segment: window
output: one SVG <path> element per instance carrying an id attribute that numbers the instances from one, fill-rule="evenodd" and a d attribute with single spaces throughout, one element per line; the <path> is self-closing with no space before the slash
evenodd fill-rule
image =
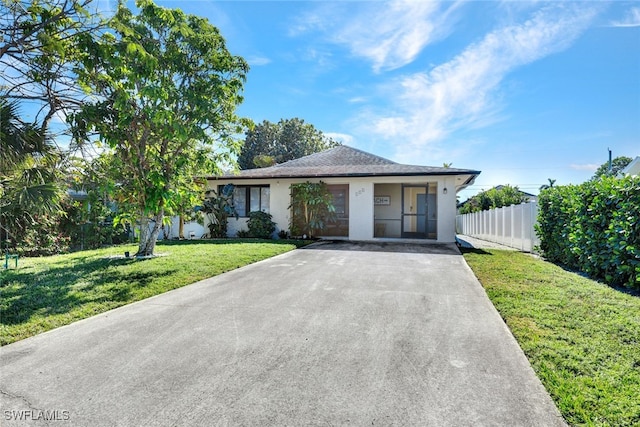
<path id="1" fill-rule="evenodd" d="M 348 218 L 348 185 L 329 185 L 328 187 L 333 197 L 333 205 L 335 209 L 335 213 L 338 218 Z"/>
<path id="2" fill-rule="evenodd" d="M 349 236 L 349 205 L 348 201 L 349 187 L 348 183 L 343 185 L 328 185 L 328 189 L 333 197 L 332 203 L 335 209 L 335 217 L 333 221 L 328 223 L 325 229 L 320 232 L 319 235 L 324 236 Z"/>
<path id="3" fill-rule="evenodd" d="M 233 202 L 235 209 L 239 216 L 244 217 L 248 216 L 249 212 L 256 211 L 261 211 L 269 213 L 270 199 L 270 186 L 235 186 L 233 194 Z"/>

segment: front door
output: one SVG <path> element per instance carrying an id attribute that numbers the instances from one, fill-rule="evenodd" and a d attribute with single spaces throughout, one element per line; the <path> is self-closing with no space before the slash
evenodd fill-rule
<path id="1" fill-rule="evenodd" d="M 437 216 L 435 186 L 427 184 L 425 185 L 402 185 L 402 238 L 435 239 L 437 230 Z"/>

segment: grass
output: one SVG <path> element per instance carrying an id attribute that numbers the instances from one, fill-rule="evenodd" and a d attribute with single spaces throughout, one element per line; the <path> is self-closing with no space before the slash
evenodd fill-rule
<path id="1" fill-rule="evenodd" d="M 147 259 L 123 258 L 124 251 L 135 253 L 137 248 L 132 245 L 127 245 L 39 258 L 19 258 L 19 269 L 0 270 L 0 345 L 5 345 L 84 318 L 158 294 L 295 249 L 303 242 L 287 241 L 248 241 L 221 240 L 217 241 L 190 241 L 159 243 L 154 252 L 163 256 Z"/>
<path id="2" fill-rule="evenodd" d="M 640 297 L 625 293 L 564 270 L 558 266 L 519 252 L 492 250 L 481 251 L 471 250 L 463 254 L 465 258 L 529 359 L 531 364 L 567 422 L 572 425 L 605 426 L 640 426 Z"/>

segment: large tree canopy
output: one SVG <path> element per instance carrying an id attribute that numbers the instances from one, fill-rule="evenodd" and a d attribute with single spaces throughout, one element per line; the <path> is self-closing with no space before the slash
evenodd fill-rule
<path id="1" fill-rule="evenodd" d="M 281 163 L 332 148 L 340 144 L 324 135 L 320 130 L 298 118 L 283 119 L 276 123 L 272 123 L 266 120 L 247 131 L 244 145 L 238 159 L 238 164 L 241 169 L 249 169 L 270 166 L 277 163 Z"/>
<path id="2" fill-rule="evenodd" d="M 0 118 L 2 122 L 0 144 L 0 237 L 11 241 L 11 246 L 20 246 L 32 236 L 40 236 L 39 227 L 51 235 L 56 233 L 51 228 L 59 218 L 64 185 L 61 167 L 68 167 L 67 160 L 69 152 L 66 139 L 57 137 L 68 129 L 61 119 L 67 114 L 80 106 L 85 95 L 79 87 L 74 69 L 79 57 L 78 45 L 81 39 L 97 34 L 105 25 L 100 15 L 91 10 L 98 2 L 90 0 L 1 0 L 0 5 Z"/>
<path id="3" fill-rule="evenodd" d="M 517 186 L 506 185 L 502 185 L 485 191 L 482 191 L 476 195 L 468 199 L 460 209 L 461 214 L 476 212 L 510 205 L 523 203 L 528 201 L 528 197 L 519 190 Z"/>
<path id="4" fill-rule="evenodd" d="M 632 162 L 632 158 L 624 156 L 620 156 L 613 159 L 611 163 L 611 172 L 609 169 L 609 162 L 602 164 L 596 171 L 591 179 L 594 180 L 604 176 L 615 176 Z"/>
<path id="5" fill-rule="evenodd" d="M 63 117 L 80 106 L 84 97 L 76 81 L 77 77 L 74 72 L 74 66 L 78 58 L 79 52 L 77 48 L 81 38 L 91 37 L 99 32 L 104 26 L 104 21 L 96 11 L 98 2 L 91 0 L 2 0 L 0 4 L 0 87 L 3 95 L 8 100 L 22 106 L 23 112 L 28 108 L 32 125 L 40 128 L 40 135 L 50 134 L 52 122 L 56 115 Z M 60 130 L 65 130 L 64 125 Z"/>
<path id="6" fill-rule="evenodd" d="M 229 52 L 219 31 L 205 19 L 184 13 L 179 10 L 159 7 L 149 0 L 139 0 L 135 2 L 139 11 L 136 16 L 121 2 L 109 25 L 115 31 L 105 32 L 97 42 L 88 37 L 81 46 L 85 53 L 78 73 L 81 83 L 88 92 L 97 94 L 93 103 L 85 105 L 81 113 L 73 117 L 76 138 L 86 138 L 92 130 L 97 132 L 101 141 L 112 151 L 120 173 L 116 197 L 122 209 L 127 210 L 130 219 L 137 217 L 141 231 L 138 255 L 153 254 L 158 233 L 166 213 L 176 212 L 189 194 L 197 194 L 193 176 L 206 167 L 210 170 L 221 162 L 231 162 L 241 146 L 232 136 L 243 131 L 243 121 L 236 116 L 235 109 L 242 100 L 241 95 L 248 67 L 245 61 Z"/>

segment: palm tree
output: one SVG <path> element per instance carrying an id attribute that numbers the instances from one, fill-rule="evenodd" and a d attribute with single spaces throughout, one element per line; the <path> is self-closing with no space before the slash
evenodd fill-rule
<path id="1" fill-rule="evenodd" d="M 0 96 L 0 241 L 10 240 L 15 243 L 18 234 L 34 222 L 37 215 L 54 213 L 60 209 L 59 202 L 62 194 L 58 182 L 57 166 L 59 159 L 59 153 L 46 135 L 35 126 L 22 122 L 19 118 L 17 104 Z"/>
<path id="2" fill-rule="evenodd" d="M 548 180 L 549 184 L 545 184 L 540 187 L 540 191 L 554 187 L 554 185 L 556 181 L 555 179 L 548 178 Z"/>

